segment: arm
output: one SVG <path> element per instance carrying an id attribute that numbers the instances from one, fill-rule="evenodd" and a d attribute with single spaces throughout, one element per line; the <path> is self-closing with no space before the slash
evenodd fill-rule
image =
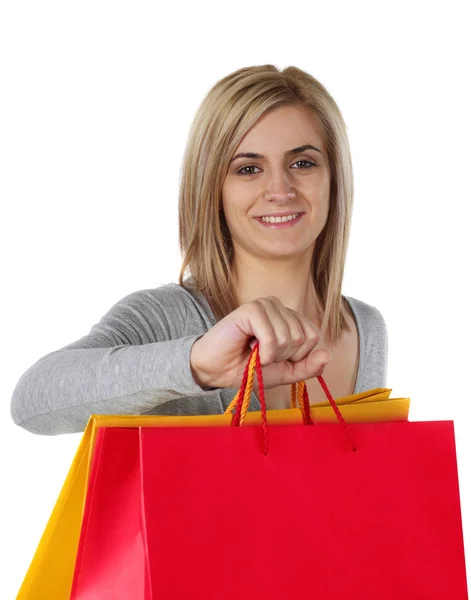
<path id="1" fill-rule="evenodd" d="M 93 326 L 89 334 L 62 349 L 49 353 L 34 364 L 21 376 L 14 390 L 11 402 L 11 414 L 15 423 L 31 432 L 50 435 L 83 431 L 91 414 L 141 414 L 164 402 L 178 398 L 213 394 L 214 390 L 203 389 L 194 378 L 190 362 L 191 346 L 208 330 L 192 304 L 188 307 L 182 295 L 165 287 L 132 293 L 113 306 L 99 322 Z"/>

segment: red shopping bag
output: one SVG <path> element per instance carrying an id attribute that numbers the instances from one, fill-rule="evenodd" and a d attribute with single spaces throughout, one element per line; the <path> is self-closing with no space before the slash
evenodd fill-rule
<path id="1" fill-rule="evenodd" d="M 142 534 L 145 526 L 143 522 L 139 428 L 118 429 L 104 428 L 98 431 L 95 442 L 84 513 L 70 600 L 111 600 L 130 599 L 149 600 L 153 599 L 148 586 L 147 551 Z M 108 432 L 116 432 L 118 436 L 102 435 Z"/>
<path id="2" fill-rule="evenodd" d="M 240 426 L 244 395 L 240 393 L 232 427 L 175 427 L 105 428 L 98 430 L 71 598 L 77 600 L 97 598 L 162 599 L 196 598 L 215 599 L 274 599 L 299 598 L 369 600 L 468 599 L 453 424 L 449 421 L 425 422 L 346 423 L 320 378 L 340 423 L 314 424 L 304 404 L 304 424 L 267 424 L 257 345 L 252 355 L 256 358 L 262 410 L 258 424 Z"/>

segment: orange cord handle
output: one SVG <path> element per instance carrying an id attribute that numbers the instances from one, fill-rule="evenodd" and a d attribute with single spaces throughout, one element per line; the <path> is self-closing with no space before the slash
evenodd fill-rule
<path id="1" fill-rule="evenodd" d="M 242 425 L 245 419 L 250 403 L 250 399 L 253 387 L 253 383 L 256 361 L 258 354 L 259 342 L 254 347 L 248 361 L 246 369 L 247 375 L 247 381 L 245 387 L 243 384 L 227 408 L 224 414 L 230 414 L 236 407 L 242 395 L 243 397 L 239 424 Z M 299 405 L 303 418 L 304 424 L 315 424 L 310 413 L 309 404 L 309 400 L 306 383 L 302 380 L 299 384 L 295 383 L 291 384 L 291 408 L 295 408 Z"/>
<path id="2" fill-rule="evenodd" d="M 262 424 L 265 434 L 265 449 L 267 454 L 268 435 L 267 432 L 266 407 L 262 374 L 259 356 L 259 342 L 257 342 L 254 347 L 249 357 L 244 374 L 241 386 L 237 393 L 227 408 L 224 414 L 229 414 L 235 409 L 232 421 L 232 425 L 239 426 L 243 423 L 250 404 L 250 398 L 253 386 L 254 371 L 257 370 L 259 386 L 260 401 L 262 413 Z M 298 404 L 302 414 L 304 424 L 310 425 L 315 423 L 312 418 L 310 410 L 310 404 L 306 385 L 303 379 L 297 384 L 295 383 L 291 384 L 291 407 L 294 408 Z M 346 437 L 354 452 L 356 451 L 356 444 L 349 428 L 345 421 L 322 376 L 317 377 L 326 395 L 343 430 Z"/>

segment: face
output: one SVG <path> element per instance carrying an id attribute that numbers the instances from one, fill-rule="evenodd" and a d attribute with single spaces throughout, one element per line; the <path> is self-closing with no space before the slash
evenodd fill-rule
<path id="1" fill-rule="evenodd" d="M 283 259 L 309 255 L 310 261 L 316 240 L 326 223 L 329 207 L 330 173 L 321 130 L 315 119 L 312 111 L 304 107 L 291 105 L 278 108 L 262 116 L 242 140 L 233 157 L 223 185 L 222 196 L 223 209 L 232 238 L 235 256 L 240 257 L 247 253 L 263 258 Z M 265 223 L 261 218 L 277 215 L 299 215 L 289 222 Z M 257 157 L 238 157 L 238 154 L 253 153 Z"/>

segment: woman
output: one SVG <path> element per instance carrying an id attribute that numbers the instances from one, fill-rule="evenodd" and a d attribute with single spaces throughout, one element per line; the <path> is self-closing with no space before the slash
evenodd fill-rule
<path id="1" fill-rule="evenodd" d="M 115 304 L 83 338 L 40 359 L 22 375 L 13 393 L 11 409 L 14 422 L 30 431 L 46 435 L 83 431 L 91 414 L 206 414 L 223 412 L 238 390 L 251 348 L 258 339 L 267 407 L 271 409 L 290 406 L 290 384 L 305 379 L 311 403 L 326 400 L 316 377 L 322 373 L 334 399 L 385 385 L 387 366 L 387 330 L 380 311 L 362 301 L 341 296 L 341 288 L 352 214 L 353 178 L 346 126 L 334 99 L 316 79 L 294 66 L 280 71 L 272 65 L 241 68 L 218 82 L 207 94 L 194 119 L 184 157 L 179 203 L 179 235 L 183 261 L 178 282 L 132 293 Z M 256 382 L 250 410 L 260 410 Z"/>

